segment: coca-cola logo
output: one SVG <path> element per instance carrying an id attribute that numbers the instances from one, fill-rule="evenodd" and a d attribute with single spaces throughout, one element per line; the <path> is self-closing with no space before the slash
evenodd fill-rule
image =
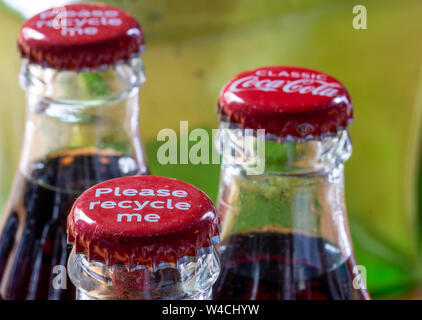
<path id="1" fill-rule="evenodd" d="M 273 79 L 265 78 L 261 79 L 257 76 L 251 75 L 253 76 L 247 76 L 236 80 L 231 84 L 229 89 L 231 92 L 254 91 L 254 90 L 270 92 L 275 92 L 294 93 L 315 95 L 318 96 L 333 97 L 337 96 L 340 92 L 342 88 L 341 84 L 334 82 L 328 82 L 317 79 L 301 79 L 295 80 Z"/>
<path id="2" fill-rule="evenodd" d="M 299 125 L 298 125 L 296 130 L 302 137 L 306 136 L 311 133 L 315 130 L 314 126 L 308 123 L 303 123 Z"/>

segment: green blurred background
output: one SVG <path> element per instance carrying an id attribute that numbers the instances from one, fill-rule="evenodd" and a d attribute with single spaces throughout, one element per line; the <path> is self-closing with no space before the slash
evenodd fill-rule
<path id="1" fill-rule="evenodd" d="M 350 128 L 355 152 L 346 166 L 347 206 L 353 241 L 359 264 L 366 265 L 369 290 L 374 298 L 421 298 L 422 272 L 421 228 L 422 222 L 422 163 L 420 156 L 422 141 L 422 1 L 418 0 L 264 0 L 178 0 L 114 0 L 105 2 L 117 5 L 129 11 L 138 18 L 146 33 L 147 49 L 143 57 L 147 73 L 147 82 L 141 92 L 141 133 L 153 174 L 172 176 L 194 183 L 216 200 L 219 167 L 215 165 L 179 165 L 161 166 L 156 162 L 157 132 L 165 127 L 179 130 L 179 120 L 189 120 L 189 128 L 217 128 L 216 101 L 220 88 L 233 75 L 245 69 L 273 64 L 296 65 L 324 71 L 340 79 L 351 92 L 355 109 L 355 123 Z M 20 61 L 16 48 L 16 36 L 24 17 L 51 6 L 60 5 L 65 1 L 20 1 L 4 0 L 0 12 L 0 209 L 4 206 L 18 162 L 23 135 L 25 112 L 24 92 L 17 86 Z M 367 8 L 367 30 L 356 30 L 352 27 L 353 7 L 360 4 Z"/>

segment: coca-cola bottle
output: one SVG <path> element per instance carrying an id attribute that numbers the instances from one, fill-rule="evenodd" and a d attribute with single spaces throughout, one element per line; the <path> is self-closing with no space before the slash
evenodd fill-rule
<path id="1" fill-rule="evenodd" d="M 67 261 L 66 228 L 66 217 L 76 197 L 87 188 L 101 181 L 120 176 L 143 174 L 148 172 L 138 132 L 138 90 L 145 80 L 140 52 L 144 46 L 143 34 L 136 20 L 129 14 L 115 7 L 97 4 L 74 4 L 44 11 L 26 21 L 20 31 L 18 43 L 23 59 L 20 80 L 27 97 L 27 116 L 24 142 L 18 170 L 8 203 L 5 208 L 0 226 L 0 265 L 1 295 L 6 299 L 74 299 L 74 288 L 71 283 L 55 288 L 52 284 L 56 275 L 55 266 L 65 266 Z"/>
<path id="2" fill-rule="evenodd" d="M 118 178 L 103 182 L 85 191 L 76 201 L 68 217 L 68 241 L 74 245 L 69 258 L 68 269 L 70 278 L 76 287 L 78 300 L 102 300 L 121 299 L 158 300 L 162 299 L 175 300 L 185 299 L 190 300 L 210 299 L 213 285 L 219 274 L 219 230 L 218 219 L 214 205 L 205 193 L 188 183 L 174 179 L 156 176 L 135 176 Z"/>
<path id="3" fill-rule="evenodd" d="M 223 153 L 218 204 L 217 208 L 222 222 L 221 275 L 214 288 L 214 299 L 370 299 L 366 289 L 364 266 L 356 266 L 348 228 L 344 192 L 343 167 L 352 150 L 348 132 L 348 124 L 352 121 L 353 111 L 350 97 L 343 85 L 335 79 L 323 73 L 303 68 L 280 66 L 273 66 L 246 71 L 233 78 L 222 89 L 218 102 L 221 124 L 219 148 Z"/>

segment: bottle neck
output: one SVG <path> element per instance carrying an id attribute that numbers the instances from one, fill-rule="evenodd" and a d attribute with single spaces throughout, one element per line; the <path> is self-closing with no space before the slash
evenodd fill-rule
<path id="1" fill-rule="evenodd" d="M 304 140 L 293 138 L 286 140 L 292 140 L 280 143 L 277 136 L 261 134 L 260 130 L 242 129 L 239 125 L 227 122 L 222 122 L 220 128 L 220 138 L 216 147 L 222 155 L 222 163 L 223 169 L 240 170 L 245 174 L 253 176 L 292 175 L 312 175 L 312 173 L 329 172 L 342 169 L 344 162 L 350 158 L 352 151 L 352 147 L 349 135 L 347 130 L 341 130 L 336 134 L 325 137 L 319 140 Z M 251 170 L 256 168 L 260 170 Z"/>
<path id="2" fill-rule="evenodd" d="M 212 246 L 196 257 L 187 257 L 175 264 L 163 264 L 153 267 L 138 267 L 134 270 L 129 270 L 124 266 L 107 266 L 104 262 L 88 261 L 86 254 L 77 254 L 73 249 L 68 262 L 68 270 L 70 278 L 77 289 L 77 300 L 84 300 L 178 300 L 199 300 L 210 299 L 213 285 L 219 275 L 220 265 L 217 247 Z"/>
<path id="3" fill-rule="evenodd" d="M 138 101 L 139 90 L 145 79 L 141 57 L 135 57 L 127 62 L 106 69 L 93 71 L 60 71 L 31 64 L 25 60 L 22 66 L 20 77 L 22 87 L 27 91 L 27 117 L 24 143 L 20 166 L 21 173 L 30 178 L 34 169 L 34 164 L 52 157 L 67 157 L 100 155 L 127 158 L 126 165 L 128 173 L 147 173 L 146 163 L 139 136 L 138 119 L 139 112 Z"/>
<path id="4" fill-rule="evenodd" d="M 347 221 L 344 191 L 343 164 L 351 155 L 351 146 L 347 131 L 342 131 L 335 135 L 318 140 L 296 141 L 280 143 L 267 136 L 261 140 L 265 147 L 265 168 L 261 174 L 248 174 L 248 169 L 254 164 L 259 163 L 258 148 L 259 135 L 250 139 L 255 143 L 242 143 L 246 134 L 227 131 L 223 136 L 223 145 L 229 145 L 232 152 L 243 155 L 237 163 L 232 162 L 229 151 L 223 158 L 218 203 L 218 211 L 221 219 L 222 231 L 221 257 L 223 262 L 221 275 L 214 289 L 214 295 L 218 299 L 230 297 L 234 292 L 243 299 L 351 299 L 369 299 L 366 289 L 359 282 L 359 278 L 356 274 L 360 269 L 356 267 Z"/>
<path id="5" fill-rule="evenodd" d="M 323 238 L 338 247 L 343 257 L 349 257 L 352 252 L 349 236 L 344 195 L 343 163 L 351 156 L 351 144 L 347 130 L 340 131 L 337 135 L 318 140 L 298 141 L 281 143 L 267 136 L 260 140 L 259 136 L 252 137 L 253 143 L 245 143 L 245 131 L 235 128 L 221 131 L 221 144 L 223 153 L 218 205 L 218 209 L 222 218 L 222 236 L 223 244 L 232 234 L 254 232 L 273 232 L 306 234 L 313 237 Z M 264 159 L 265 169 L 259 174 L 248 174 L 248 169 Z M 228 129 L 229 123 L 223 123 L 221 128 Z M 264 152 L 258 150 L 260 143 L 265 148 Z M 237 161 L 233 161 L 233 154 L 237 154 Z"/>

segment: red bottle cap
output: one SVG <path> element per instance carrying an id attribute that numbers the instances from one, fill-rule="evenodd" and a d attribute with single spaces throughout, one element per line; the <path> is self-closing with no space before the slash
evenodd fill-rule
<path id="1" fill-rule="evenodd" d="M 19 34 L 18 45 L 21 54 L 32 62 L 46 67 L 75 70 L 87 69 L 94 69 L 114 64 L 120 61 L 128 60 L 132 56 L 140 52 L 144 45 L 144 38 L 143 33 L 135 18 L 126 12 L 113 6 L 101 4 L 85 3 L 87 4 L 72 4 L 50 9 L 42 12 L 27 20 L 22 27 Z"/>
<path id="2" fill-rule="evenodd" d="M 241 124 L 244 128 L 259 129 L 265 129 L 266 133 L 276 135 L 279 140 L 314 139 L 322 136 L 335 134 L 338 130 L 346 128 L 353 118 L 353 110 L 350 97 L 344 86 L 338 81 L 329 75 L 316 71 L 304 68 L 283 66 L 271 66 L 246 71 L 234 77 L 223 88 L 218 99 L 219 112 L 225 120 Z"/>
<path id="3" fill-rule="evenodd" d="M 84 192 L 75 202 L 67 220 L 68 242 L 74 244 L 76 253 L 84 253 L 90 261 L 102 261 L 109 265 L 124 265 L 131 270 L 148 267 L 154 269 L 159 268 L 160 264 L 175 264 L 182 258 L 196 256 L 219 241 L 218 219 L 213 203 L 204 192 L 185 182 L 174 179 L 156 176 L 132 176 L 109 180 L 96 185 Z"/>

